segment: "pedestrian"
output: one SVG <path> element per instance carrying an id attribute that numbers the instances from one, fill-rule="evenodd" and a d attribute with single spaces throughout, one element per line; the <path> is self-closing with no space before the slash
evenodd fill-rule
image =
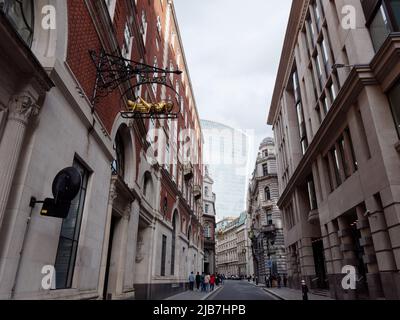
<path id="1" fill-rule="evenodd" d="M 274 281 L 273 277 L 274 279 L 273 275 L 270 275 L 269 280 L 270 284 L 270 288 L 273 288 L 273 279 Z"/>
<path id="2" fill-rule="evenodd" d="M 196 283 L 196 287 L 198 291 L 200 290 L 201 278 L 200 274 L 199 273 L 198 271 L 195 278 Z"/>
<path id="3" fill-rule="evenodd" d="M 284 287 L 287 287 L 287 282 L 288 280 L 286 275 L 284 275 L 283 280 L 284 283 Z"/>
<path id="4" fill-rule="evenodd" d="M 215 282 L 215 275 L 213 275 L 215 274 L 211 275 L 210 280 L 210 291 L 213 291 L 214 290 Z"/>
<path id="5" fill-rule="evenodd" d="M 203 272 L 200 279 L 202 280 L 200 280 L 201 282 L 201 291 L 204 292 L 205 290 L 205 276 L 204 272 Z"/>
<path id="6" fill-rule="evenodd" d="M 220 277 L 218 273 L 215 278 L 215 282 L 216 286 L 219 286 L 220 282 Z"/>
<path id="7" fill-rule="evenodd" d="M 194 289 L 194 285 L 195 279 L 193 271 L 192 271 L 190 275 L 189 276 L 189 287 L 192 292 Z"/>
<path id="8" fill-rule="evenodd" d="M 205 291 L 208 292 L 209 292 L 210 279 L 210 275 L 208 274 L 207 273 L 204 280 L 205 286 Z"/>
<path id="9" fill-rule="evenodd" d="M 306 280 L 302 280 L 301 284 L 302 286 L 302 296 L 303 300 L 308 300 L 308 288 L 305 281 Z"/>
<path id="10" fill-rule="evenodd" d="M 281 282 L 282 280 L 280 275 L 277 276 L 278 288 L 281 288 Z"/>
<path id="11" fill-rule="evenodd" d="M 270 276 L 268 275 L 265 276 L 265 282 L 268 289 L 270 286 Z"/>

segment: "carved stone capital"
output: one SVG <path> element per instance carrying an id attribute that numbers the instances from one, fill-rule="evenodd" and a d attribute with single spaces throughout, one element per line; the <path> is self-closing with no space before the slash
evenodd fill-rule
<path id="1" fill-rule="evenodd" d="M 9 103 L 9 119 L 19 121 L 27 124 L 30 118 L 36 116 L 39 112 L 40 108 L 37 104 L 35 100 L 27 93 L 21 93 L 23 94 L 16 95 L 12 97 Z"/>

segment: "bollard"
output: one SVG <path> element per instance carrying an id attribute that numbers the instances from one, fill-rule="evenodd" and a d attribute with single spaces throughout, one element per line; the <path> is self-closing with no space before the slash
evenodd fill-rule
<path id="1" fill-rule="evenodd" d="M 308 300 L 308 288 L 304 279 L 301 283 L 302 289 L 303 300 Z"/>

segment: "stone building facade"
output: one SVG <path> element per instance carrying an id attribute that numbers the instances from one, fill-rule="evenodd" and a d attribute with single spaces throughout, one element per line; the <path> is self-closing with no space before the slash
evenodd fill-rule
<path id="1" fill-rule="evenodd" d="M 201 127 L 172 1 L 134 1 L 112 0 L 107 1 L 5 0 L 0 5 L 0 284 L 0 299 L 159 299 L 185 289 L 190 271 L 203 271 L 202 187 L 203 179 Z M 182 75 L 171 74 L 169 82 L 179 93 L 181 100 L 161 85 L 144 85 L 135 92 L 148 101 L 172 100 L 182 108 L 177 120 L 122 119 L 119 111 L 127 109 L 127 99 L 120 96 L 128 85 L 134 85 L 137 80 L 122 84 L 107 96 L 91 103 L 96 81 L 96 70 L 88 50 L 102 51 L 164 69 L 184 71 Z M 52 180 L 62 168 L 73 166 L 81 172 L 82 184 L 78 196 L 73 200 L 68 217 L 64 220 L 40 216 L 41 205 L 29 206 L 31 196 L 41 200 L 52 195 Z M 42 281 L 49 266 L 55 269 L 52 291 L 43 287 Z M 181 133 L 188 129 L 191 133 L 189 142 Z M 156 135 L 162 148 L 155 148 Z M 189 146 L 191 157 L 183 156 Z"/>
<path id="2" fill-rule="evenodd" d="M 331 296 L 339 299 L 374 298 L 400 299 L 400 176 L 399 139 L 400 111 L 399 8 L 395 1 L 359 1 L 297 0 L 293 3 L 269 115 L 268 122 L 274 128 L 278 163 L 278 175 L 280 190 L 279 207 L 283 210 L 285 238 L 288 256 L 289 285 L 298 289 L 303 278 L 311 288 L 328 290 Z M 357 277 L 355 289 L 345 290 L 341 284 L 346 268 L 355 269 Z"/>
<path id="3" fill-rule="evenodd" d="M 216 212 L 215 207 L 216 199 L 216 195 L 213 191 L 213 186 L 214 182 L 209 172 L 207 165 L 205 168 L 203 184 L 203 218 L 202 222 L 204 229 L 204 272 L 210 274 L 216 274 L 215 255 L 215 248 L 216 244 L 215 240 L 216 226 Z"/>
<path id="4" fill-rule="evenodd" d="M 242 212 L 238 218 L 225 218 L 217 224 L 216 251 L 217 258 L 216 263 L 217 273 L 222 274 L 228 277 L 233 276 L 244 276 L 248 275 L 249 267 L 248 253 L 250 248 L 249 243 L 246 212 Z"/>
<path id="5" fill-rule="evenodd" d="M 266 276 L 283 276 L 287 274 L 285 247 L 281 212 L 277 206 L 277 202 L 279 197 L 277 169 L 274 140 L 271 138 L 266 138 L 261 143 L 252 178 L 249 185 L 248 194 L 248 208 L 247 212 L 250 223 L 251 250 L 254 266 L 254 274 L 258 277 L 259 281 L 264 283 Z"/>

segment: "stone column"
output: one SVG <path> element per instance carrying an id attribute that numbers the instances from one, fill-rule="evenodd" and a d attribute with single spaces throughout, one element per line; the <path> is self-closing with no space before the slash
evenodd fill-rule
<path id="1" fill-rule="evenodd" d="M 118 245 L 118 274 L 116 286 L 116 295 L 119 296 L 123 295 L 124 287 L 124 281 L 125 273 L 130 270 L 126 270 L 127 249 L 127 245 L 128 235 L 129 229 L 128 229 L 131 216 L 131 202 L 126 207 L 124 214 L 121 221 L 122 225 L 121 226 L 121 235 L 120 242 Z M 114 243 L 113 246 L 114 249 Z"/>
<path id="2" fill-rule="evenodd" d="M 351 231 L 350 227 L 348 223 L 344 217 L 339 217 L 338 220 L 339 229 L 338 236 L 339 234 L 341 244 L 340 249 L 343 254 L 343 258 L 344 265 L 350 265 L 356 267 L 358 265 L 357 260 L 354 249 L 354 244 L 353 239 L 351 235 Z M 347 300 L 356 300 L 356 290 L 349 289 L 345 292 L 344 299 Z"/>
<path id="3" fill-rule="evenodd" d="M 360 243 L 364 250 L 364 254 L 363 259 L 367 266 L 368 270 L 367 275 L 367 279 L 369 295 L 371 299 L 375 299 L 383 296 L 382 288 L 379 276 L 379 270 L 376 257 L 372 239 L 371 231 L 368 219 L 365 215 L 365 208 L 360 205 L 356 207 L 357 217 L 358 218 L 357 227 L 360 231 L 361 235 Z"/>
<path id="4" fill-rule="evenodd" d="M 22 93 L 12 98 L 9 104 L 9 113 L 3 136 L 0 143 L 0 229 L 3 221 L 5 211 L 20 155 L 25 134 L 30 118 L 38 114 L 39 108 L 34 99 L 29 93 Z"/>
<path id="5" fill-rule="evenodd" d="M 340 249 L 340 240 L 338 236 L 338 227 L 336 221 L 331 221 L 327 224 L 328 228 L 328 235 L 330 247 L 331 255 L 332 274 L 330 277 L 330 290 L 331 294 L 334 294 L 335 298 L 341 297 L 342 293 L 341 281 L 343 276 L 341 273 L 342 268 L 344 265 L 342 261 L 343 259 L 343 255 Z"/>
<path id="6" fill-rule="evenodd" d="M 394 279 L 394 274 L 396 271 L 396 265 L 392 249 L 392 247 L 387 227 L 387 223 L 381 201 L 379 196 L 374 196 L 366 200 L 366 206 L 369 213 L 369 223 L 375 252 L 382 285 L 383 292 L 386 299 L 397 299 L 397 293 L 395 292 L 393 283 Z"/>
<path id="7" fill-rule="evenodd" d="M 107 207 L 107 215 L 104 232 L 103 239 L 102 253 L 98 288 L 99 299 L 103 299 L 103 294 L 105 282 L 105 276 L 107 265 L 108 249 L 111 225 L 111 222 L 114 202 L 117 197 L 116 187 L 113 181 L 110 186 L 108 206 Z"/>

